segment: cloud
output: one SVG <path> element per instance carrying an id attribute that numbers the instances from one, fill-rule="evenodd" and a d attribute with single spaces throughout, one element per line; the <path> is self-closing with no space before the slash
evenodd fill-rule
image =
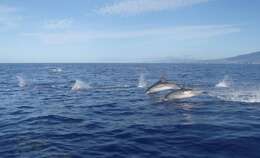
<path id="1" fill-rule="evenodd" d="M 72 19 L 61 19 L 59 20 L 51 20 L 44 23 L 43 27 L 46 29 L 65 29 L 70 28 L 73 22 Z"/>
<path id="2" fill-rule="evenodd" d="M 0 16 L 0 31 L 4 31 L 15 28 L 17 27 L 22 19 L 22 17 L 18 16 Z"/>
<path id="3" fill-rule="evenodd" d="M 148 12 L 152 12 L 166 10 L 172 10 L 184 7 L 190 6 L 209 1 L 207 0 L 121 0 L 121 1 L 110 4 L 103 7 L 98 10 L 99 13 L 106 14 L 110 14 L 129 15 L 133 15 Z"/>
<path id="4" fill-rule="evenodd" d="M 0 31 L 4 31 L 14 28 L 19 25 L 19 24 L 22 19 L 22 17 L 18 15 L 17 14 L 17 10 L 18 12 L 17 8 L 5 5 L 0 5 Z"/>
<path id="5" fill-rule="evenodd" d="M 236 27 L 232 25 L 196 25 L 192 26 L 182 26 L 170 28 L 153 29 L 139 30 L 135 31 L 115 32 L 103 32 L 95 31 L 83 32 L 79 32 L 45 33 L 47 32 L 39 33 L 24 33 L 23 36 L 32 37 L 38 39 L 46 44 L 67 44 L 74 43 L 85 42 L 89 40 L 116 40 L 131 39 L 150 38 L 148 39 L 155 38 L 153 39 L 162 38 L 170 38 L 173 40 L 185 40 L 204 39 L 216 37 L 238 32 L 240 32 L 240 28 Z"/>
<path id="6" fill-rule="evenodd" d="M 0 3 L 0 16 L 2 14 L 6 14 L 13 13 L 17 11 L 17 8 L 5 5 L 1 5 Z"/>
<path id="7" fill-rule="evenodd" d="M 39 40 L 45 44 L 49 44 L 54 45 L 60 44 L 75 43 L 84 41 L 88 39 L 89 39 L 88 35 L 87 33 L 73 32 L 54 33 L 47 33 L 43 32 L 45 33 L 25 33 L 21 34 L 22 36 L 35 38 Z"/>

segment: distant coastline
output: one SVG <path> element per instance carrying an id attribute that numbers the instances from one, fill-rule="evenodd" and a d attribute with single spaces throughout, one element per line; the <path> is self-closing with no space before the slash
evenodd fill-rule
<path id="1" fill-rule="evenodd" d="M 222 59 L 212 60 L 206 60 L 201 62 L 209 63 L 224 64 L 260 64 L 260 51 L 257 52 L 249 53 L 248 54 L 240 55 L 233 57 L 226 58 Z"/>
<path id="2" fill-rule="evenodd" d="M 174 63 L 193 64 L 191 63 L 196 64 L 196 63 L 199 64 L 260 64 L 260 51 L 255 52 L 251 53 L 236 56 L 232 57 L 224 58 L 220 59 L 204 60 L 197 60 L 187 59 L 189 60 L 183 59 L 173 59 L 161 60 L 161 62 L 159 62 L 159 59 L 157 63 Z"/>
<path id="3" fill-rule="evenodd" d="M 118 60 L 104 61 L 100 61 L 74 62 L 47 62 L 49 63 L 43 62 L 31 62 L 33 63 L 25 62 L 12 62 L 0 63 L 1 64 L 168 64 L 174 63 L 177 64 L 260 64 L 260 51 L 255 52 L 226 58 L 219 59 L 203 60 L 202 60 L 179 58 L 168 57 L 163 59 L 162 58 L 154 59 L 138 59 L 134 61 L 128 60 Z"/>

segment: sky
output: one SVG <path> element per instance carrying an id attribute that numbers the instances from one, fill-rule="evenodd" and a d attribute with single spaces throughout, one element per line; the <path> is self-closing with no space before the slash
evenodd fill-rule
<path id="1" fill-rule="evenodd" d="M 32 0 L 0 0 L 0 62 L 3 63 L 28 63 L 41 62 L 45 63 L 52 62 L 147 62 L 155 60 L 176 59 L 212 59 L 228 57 L 252 52 L 260 50 L 260 23 L 259 0 L 149 0 L 44 0 L 40 1 Z"/>

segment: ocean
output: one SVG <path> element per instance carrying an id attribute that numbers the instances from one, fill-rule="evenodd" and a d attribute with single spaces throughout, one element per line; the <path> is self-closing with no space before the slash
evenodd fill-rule
<path id="1" fill-rule="evenodd" d="M 194 64 L 0 64 L 0 158 L 7 158 L 103 158 L 183 158 L 245 158 L 260 157 L 260 65 L 232 65 Z M 146 88 L 158 81 L 163 74 L 167 79 L 184 87 L 188 87 L 205 92 L 203 95 L 192 98 L 168 102 L 163 102 L 160 98 L 165 94 L 145 95 Z"/>

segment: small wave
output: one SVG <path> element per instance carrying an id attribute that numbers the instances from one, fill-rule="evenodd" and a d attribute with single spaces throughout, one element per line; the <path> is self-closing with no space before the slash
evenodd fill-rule
<path id="1" fill-rule="evenodd" d="M 147 81 L 145 79 L 145 75 L 144 74 L 140 74 L 140 76 L 138 82 L 138 86 L 139 88 L 143 88 L 147 87 Z"/>
<path id="2" fill-rule="evenodd" d="M 18 82 L 18 86 L 21 87 L 25 87 L 29 84 L 27 82 L 22 76 L 18 75 L 16 77 Z"/>
<path id="3" fill-rule="evenodd" d="M 82 119 L 78 118 L 74 118 L 68 117 L 57 115 L 45 115 L 47 116 L 43 116 L 31 117 L 27 119 L 21 121 L 20 123 L 26 123 L 24 122 L 31 124 L 31 125 L 36 124 L 50 124 L 67 123 L 79 123 L 85 121 Z"/>
<path id="4" fill-rule="evenodd" d="M 223 80 L 222 80 L 218 83 L 215 85 L 215 87 L 220 88 L 227 88 L 231 86 L 231 79 L 230 81 L 229 76 L 226 75 Z"/>
<path id="5" fill-rule="evenodd" d="M 78 91 L 85 90 L 91 88 L 90 85 L 80 80 L 76 80 L 71 89 L 73 91 Z"/>

